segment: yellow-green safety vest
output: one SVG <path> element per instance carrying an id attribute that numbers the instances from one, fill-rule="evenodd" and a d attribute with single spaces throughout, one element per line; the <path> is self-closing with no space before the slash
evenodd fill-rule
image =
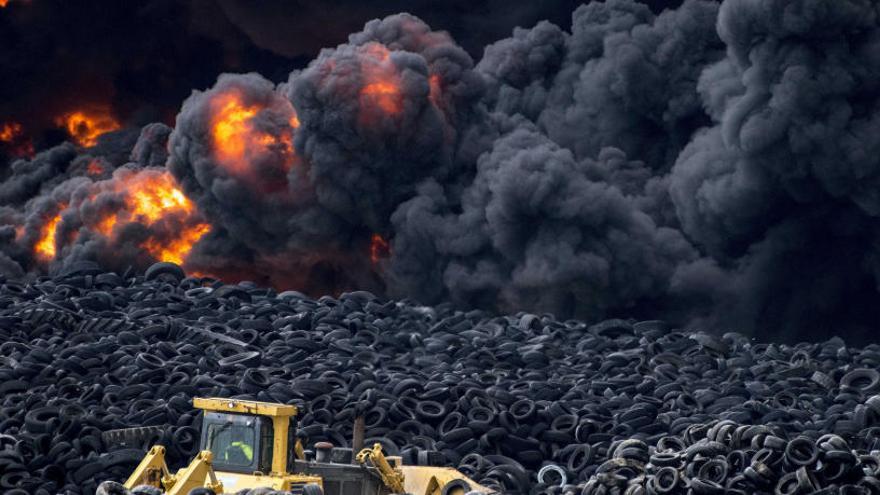
<path id="1" fill-rule="evenodd" d="M 249 462 L 253 461 L 253 450 L 251 446 L 244 442 L 236 441 L 231 443 L 229 449 L 228 447 L 224 453 L 224 460 L 229 460 L 230 452 L 232 448 L 240 448 Z"/>

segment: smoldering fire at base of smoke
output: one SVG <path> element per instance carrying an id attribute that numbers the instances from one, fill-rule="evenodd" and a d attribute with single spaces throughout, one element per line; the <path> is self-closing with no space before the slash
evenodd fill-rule
<path id="1" fill-rule="evenodd" d="M 159 124 L 145 127 L 126 164 L 130 130 L 93 136 L 118 124 L 87 114 L 70 116 L 86 148 L 64 145 L 15 162 L 0 188 L 0 270 L 11 278 L 57 272 L 82 259 L 94 260 L 111 269 L 143 268 L 159 258 L 179 261 L 192 270 L 233 278 L 249 278 L 314 292 L 363 287 L 430 303 L 450 301 L 463 307 L 544 311 L 590 318 L 620 315 L 656 315 L 693 327 L 744 331 L 765 337 L 790 340 L 839 333 L 855 340 L 868 338 L 878 317 L 878 186 L 876 58 L 871 56 L 878 16 L 872 2 L 811 0 L 796 5 L 776 0 L 685 1 L 681 7 L 658 14 L 631 0 L 612 0 L 579 6 L 566 29 L 545 22 L 493 43 L 476 63 L 451 37 L 404 13 L 371 22 L 277 86 L 256 74 L 220 76 L 215 86 L 185 100 L 173 130 Z M 168 193 L 144 192 L 150 215 L 125 181 L 159 174 Z M 375 257 L 375 235 L 389 244 Z M 0 135 L 16 136 L 14 125 Z"/>

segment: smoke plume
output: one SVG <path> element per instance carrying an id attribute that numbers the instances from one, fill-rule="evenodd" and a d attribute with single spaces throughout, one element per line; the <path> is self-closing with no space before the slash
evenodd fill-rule
<path id="1" fill-rule="evenodd" d="M 315 293 L 365 288 L 393 296 L 496 310 L 546 312 L 592 319 L 614 316 L 667 318 L 675 323 L 719 331 L 740 331 L 782 339 L 818 338 L 833 333 L 864 341 L 880 315 L 873 302 L 880 294 L 880 100 L 880 10 L 870 0 L 692 0 L 658 13 L 634 0 L 609 0 L 579 6 L 565 25 L 542 21 L 487 46 L 481 57 L 412 14 L 397 14 L 374 20 L 279 83 L 257 73 L 221 75 L 212 87 L 194 92 L 182 104 L 173 128 L 160 124 L 102 134 L 87 143 L 64 144 L 15 162 L 0 189 L 0 272 L 9 277 L 33 276 L 89 259 L 111 269 L 142 268 L 157 260 L 178 262 L 195 274 L 254 281 Z M 259 34 L 260 44 L 285 54 L 285 37 Z M 245 30 L 253 33 L 254 18 L 241 18 Z"/>

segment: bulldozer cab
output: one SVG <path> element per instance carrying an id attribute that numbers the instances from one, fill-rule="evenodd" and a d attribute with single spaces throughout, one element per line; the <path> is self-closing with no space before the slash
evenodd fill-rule
<path id="1" fill-rule="evenodd" d="M 201 438 L 201 450 L 211 452 L 215 471 L 247 474 L 256 473 L 288 473 L 296 457 L 296 444 L 295 437 L 297 408 L 295 406 L 214 398 L 197 398 L 193 401 L 195 407 L 204 411 Z"/>

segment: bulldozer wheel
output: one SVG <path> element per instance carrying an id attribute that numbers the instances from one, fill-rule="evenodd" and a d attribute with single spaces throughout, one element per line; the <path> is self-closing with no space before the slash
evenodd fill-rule
<path id="1" fill-rule="evenodd" d="M 163 495 L 164 493 L 161 489 L 150 485 L 137 485 L 129 491 L 134 495 Z"/>
<path id="2" fill-rule="evenodd" d="M 303 486 L 302 495 L 323 495 L 323 490 L 319 485 L 310 483 Z"/>
<path id="3" fill-rule="evenodd" d="M 443 495 L 462 495 L 467 493 L 471 491 L 471 488 L 469 484 L 463 480 L 459 479 L 454 480 L 450 481 L 443 486 L 441 493 Z"/>
<path id="4" fill-rule="evenodd" d="M 116 482 L 110 481 L 106 481 L 101 483 L 98 487 L 96 491 L 96 495 L 123 495 L 128 492 L 122 484 Z"/>
<path id="5" fill-rule="evenodd" d="M 140 427 L 110 430 L 101 434 L 101 439 L 106 447 L 115 446 L 124 446 L 134 448 L 149 448 L 145 444 L 148 440 L 161 438 L 164 433 L 163 428 L 156 426 L 148 426 L 144 427 Z"/>

